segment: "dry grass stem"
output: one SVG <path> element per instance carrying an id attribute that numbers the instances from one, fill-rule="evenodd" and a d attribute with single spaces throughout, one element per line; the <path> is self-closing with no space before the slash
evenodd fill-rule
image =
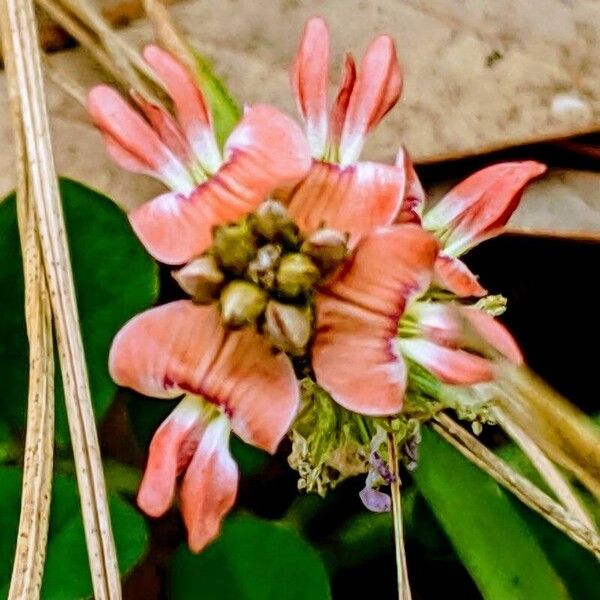
<path id="1" fill-rule="evenodd" d="M 520 427 L 549 458 L 572 473 L 596 498 L 600 500 L 600 430 L 588 417 L 525 367 L 518 368 L 505 364 L 498 380 L 502 393 L 498 399 L 499 405 L 512 421 Z"/>
<path id="2" fill-rule="evenodd" d="M 72 443 L 78 482 L 95 599 L 100 600 L 121 598 L 121 592 L 118 568 L 107 503 L 106 492 L 90 394 L 64 222 L 50 140 L 46 98 L 41 71 L 40 51 L 38 45 L 33 0 L 1 0 L 9 36 L 20 111 L 22 115 L 26 155 L 30 171 L 29 180 L 54 319 Z"/>
<path id="3" fill-rule="evenodd" d="M 0 11 L 0 23 L 5 50 L 7 79 L 15 139 L 17 181 L 16 204 L 23 263 L 25 294 L 25 316 L 29 347 L 29 373 L 27 415 L 27 428 L 24 453 L 21 506 L 14 562 L 7 600 L 32 600 L 39 597 L 41 588 L 46 551 L 53 471 L 54 405 L 54 360 L 50 302 L 46 281 L 29 182 L 23 120 L 18 99 L 18 88 L 13 53 L 10 48 L 11 39 L 6 10 Z"/>
<path id="4" fill-rule="evenodd" d="M 433 429 L 472 462 L 488 474 L 517 497 L 530 508 L 534 510 L 576 542 L 593 553 L 596 557 L 600 558 L 600 537 L 595 530 L 589 528 L 546 494 L 540 490 L 528 480 L 513 470 L 510 466 L 497 456 L 446 414 L 439 413 L 432 424 Z"/>
<path id="5" fill-rule="evenodd" d="M 596 525 L 574 492 L 569 482 L 554 464 L 541 450 L 526 433 L 499 408 L 494 410 L 494 415 L 499 424 L 520 448 L 545 481 L 556 497 L 568 511 L 590 529 L 595 530 Z"/>

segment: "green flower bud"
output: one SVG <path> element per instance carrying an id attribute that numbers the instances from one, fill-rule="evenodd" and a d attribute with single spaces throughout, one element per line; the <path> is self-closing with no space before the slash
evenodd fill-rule
<path id="1" fill-rule="evenodd" d="M 205 255 L 192 260 L 182 268 L 171 274 L 185 292 L 192 296 L 193 300 L 199 303 L 208 303 L 215 299 L 224 283 L 224 276 L 218 266 L 214 257 L 209 255 Z"/>
<path id="2" fill-rule="evenodd" d="M 257 251 L 255 238 L 248 222 L 245 220 L 237 224 L 228 225 L 217 227 L 214 232 L 212 250 L 219 263 L 226 269 L 230 269 L 236 273 L 241 274 L 255 255 Z"/>
<path id="3" fill-rule="evenodd" d="M 289 217 L 285 208 L 280 202 L 273 200 L 266 200 L 257 209 L 252 218 L 252 223 L 255 231 L 269 241 L 280 239 L 291 245 L 298 244 L 299 240 L 297 227 L 290 217 Z"/>
<path id="4" fill-rule="evenodd" d="M 314 284 L 319 280 L 321 275 L 319 269 L 308 256 L 300 253 L 291 253 L 284 256 L 281 261 L 276 274 L 277 287 L 283 294 L 289 297 L 296 297 L 311 290 Z"/>
<path id="5" fill-rule="evenodd" d="M 267 296 L 266 292 L 256 285 L 250 282 L 242 280 L 234 280 L 227 285 L 223 290 L 220 297 L 221 311 L 222 319 L 225 324 L 233 328 L 239 328 L 253 323 L 263 312 L 265 308 L 267 300 Z"/>
<path id="6" fill-rule="evenodd" d="M 255 283 L 267 289 L 273 288 L 275 284 L 275 271 L 278 265 L 282 251 L 280 246 L 275 244 L 268 244 L 259 248 L 256 256 L 249 264 L 247 270 L 248 277 Z"/>
<path id="7" fill-rule="evenodd" d="M 310 310 L 306 307 L 299 307 L 270 300 L 266 306 L 264 332 L 273 346 L 287 353 L 298 356 L 303 354 L 310 339 L 312 319 Z"/>
<path id="8" fill-rule="evenodd" d="M 346 257 L 347 249 L 348 235 L 333 229 L 321 228 L 316 231 L 308 237 L 302 245 L 301 251 L 310 256 L 323 271 L 329 271 L 335 267 Z"/>

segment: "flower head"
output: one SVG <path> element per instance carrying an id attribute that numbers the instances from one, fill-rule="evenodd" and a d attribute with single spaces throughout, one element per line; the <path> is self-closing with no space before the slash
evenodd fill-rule
<path id="1" fill-rule="evenodd" d="M 173 275 L 190 298 L 145 311 L 127 323 L 115 338 L 110 355 L 110 373 L 116 382 L 150 396 L 183 399 L 155 434 L 138 499 L 139 506 L 153 517 L 164 513 L 174 500 L 178 476 L 183 476 L 179 496 L 192 550 L 199 551 L 217 535 L 221 521 L 234 503 L 239 474 L 228 448 L 230 430 L 252 445 L 273 453 L 296 419 L 300 400 L 295 371 L 314 375 L 315 401 L 307 431 L 293 431 L 296 442 L 293 462 L 304 470 L 305 487 L 321 490 L 334 483 L 335 464 L 352 473 L 369 462 L 357 453 L 371 442 L 362 419 L 395 416 L 404 409 L 411 370 L 420 365 L 439 383 L 470 385 L 495 378 L 494 353 L 520 364 L 522 356 L 510 334 L 492 317 L 461 299 L 486 293 L 459 256 L 479 242 L 499 233 L 517 205 L 525 185 L 545 169 L 533 161 L 496 165 L 480 171 L 457 186 L 433 208 L 425 211 L 425 194 L 407 152 L 402 147 L 394 165 L 357 161 L 367 133 L 380 122 L 400 97 L 402 78 L 392 40 L 386 35 L 373 40 L 358 70 L 348 54 L 339 92 L 330 110 L 327 102 L 329 34 L 322 19 L 308 21 L 292 73 L 292 81 L 306 134 L 289 118 L 268 105 L 249 107 L 221 151 L 215 140 L 209 109 L 188 71 L 169 54 L 152 45 L 143 54 L 172 97 L 176 115 L 134 94 L 144 118 L 108 86 L 94 87 L 88 97 L 89 112 L 106 139 L 109 152 L 124 168 L 158 177 L 172 190 L 143 204 L 128 215 L 134 229 L 151 254 L 167 264 L 186 264 Z M 363 500 L 375 510 L 387 509 L 387 499 L 379 490 L 378 459 L 374 454 Z M 327 410 L 327 426 L 345 422 L 324 446 L 313 421 Z M 310 466 L 316 447 L 328 457 Z M 449 302 L 439 302 L 439 287 L 451 292 Z"/>

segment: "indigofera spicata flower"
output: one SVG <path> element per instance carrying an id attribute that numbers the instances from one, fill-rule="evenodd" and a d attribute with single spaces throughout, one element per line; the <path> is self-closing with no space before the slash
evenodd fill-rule
<path id="1" fill-rule="evenodd" d="M 305 132 L 288 116 L 268 105 L 249 106 L 222 149 L 215 140 L 211 112 L 192 74 L 170 54 L 152 45 L 143 54 L 173 100 L 176 116 L 134 93 L 141 114 L 107 85 L 91 89 L 87 107 L 116 161 L 126 169 L 156 176 L 171 190 L 142 204 L 128 215 L 133 228 L 149 252 L 161 262 L 181 267 L 172 274 L 188 297 L 137 315 L 116 336 L 110 355 L 110 371 L 116 382 L 150 396 L 183 399 L 155 435 L 138 502 L 153 517 L 163 513 L 173 501 L 178 475 L 183 475 L 179 496 L 192 550 L 199 551 L 215 537 L 236 496 L 238 473 L 227 447 L 230 430 L 249 443 L 273 453 L 287 434 L 293 439 L 289 463 L 300 473 L 299 488 L 322 493 L 346 477 L 370 472 L 362 500 L 374 510 L 388 509 L 386 495 L 379 490 L 387 458 L 375 445 L 384 431 L 393 435 L 412 467 L 416 461 L 414 427 L 440 410 L 442 386 L 467 386 L 495 379 L 494 355 L 520 364 L 522 356 L 510 334 L 492 317 L 469 300 L 487 293 L 459 256 L 479 242 L 501 232 L 528 182 L 543 173 L 544 165 L 531 161 L 498 164 L 472 175 L 431 209 L 407 152 L 401 147 L 395 164 L 358 161 L 366 136 L 399 101 L 403 77 L 391 37 L 379 36 L 369 46 L 358 69 L 348 54 L 337 98 L 328 106 L 329 35 L 325 23 L 317 17 L 307 23 L 292 72 L 292 83 Z"/>

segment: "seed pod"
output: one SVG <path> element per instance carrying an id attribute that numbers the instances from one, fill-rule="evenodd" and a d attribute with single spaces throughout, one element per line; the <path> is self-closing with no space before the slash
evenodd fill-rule
<path id="1" fill-rule="evenodd" d="M 310 309 L 306 307 L 299 307 L 270 300 L 266 306 L 264 332 L 273 346 L 287 353 L 297 356 L 303 355 L 310 338 L 312 321 Z"/>
<path id="2" fill-rule="evenodd" d="M 280 202 L 273 200 L 265 200 L 257 209 L 252 218 L 252 224 L 256 233 L 271 241 L 279 239 L 289 244 L 297 244 L 299 240 L 298 235 L 298 228 L 288 215 L 286 209 Z"/>
<path id="3" fill-rule="evenodd" d="M 179 270 L 172 272 L 174 278 L 185 292 L 192 296 L 193 300 L 199 303 L 208 303 L 215 299 L 224 283 L 224 276 L 218 266 L 214 257 L 210 255 L 205 255 L 192 260 Z"/>
<path id="4" fill-rule="evenodd" d="M 319 269 L 308 256 L 300 253 L 291 253 L 286 255 L 282 258 L 276 274 L 276 280 L 278 289 L 286 296 L 293 298 L 310 291 L 315 283 L 319 280 L 321 275 Z"/>
<path id="5" fill-rule="evenodd" d="M 256 254 L 257 250 L 255 237 L 247 221 L 243 221 L 237 224 L 228 225 L 217 227 L 214 232 L 212 250 L 220 265 L 226 269 L 230 269 L 237 274 L 241 274 Z"/>
<path id="6" fill-rule="evenodd" d="M 240 328 L 255 322 L 258 317 L 262 314 L 265 308 L 267 300 L 266 292 L 253 283 L 242 280 L 234 280 L 227 285 L 223 290 L 220 297 L 221 311 L 222 319 L 225 325 L 234 328 Z"/>
<path id="7" fill-rule="evenodd" d="M 268 244 L 259 248 L 256 256 L 249 264 L 247 270 L 247 274 L 250 279 L 257 284 L 267 289 L 273 288 L 275 284 L 275 272 L 281 256 L 282 251 L 280 246 L 275 244 Z"/>
<path id="8" fill-rule="evenodd" d="M 322 228 L 317 230 L 306 239 L 301 248 L 302 252 L 310 256 L 322 271 L 326 272 L 331 270 L 337 266 L 346 256 L 347 250 L 348 235 L 333 229 L 326 228 Z"/>

